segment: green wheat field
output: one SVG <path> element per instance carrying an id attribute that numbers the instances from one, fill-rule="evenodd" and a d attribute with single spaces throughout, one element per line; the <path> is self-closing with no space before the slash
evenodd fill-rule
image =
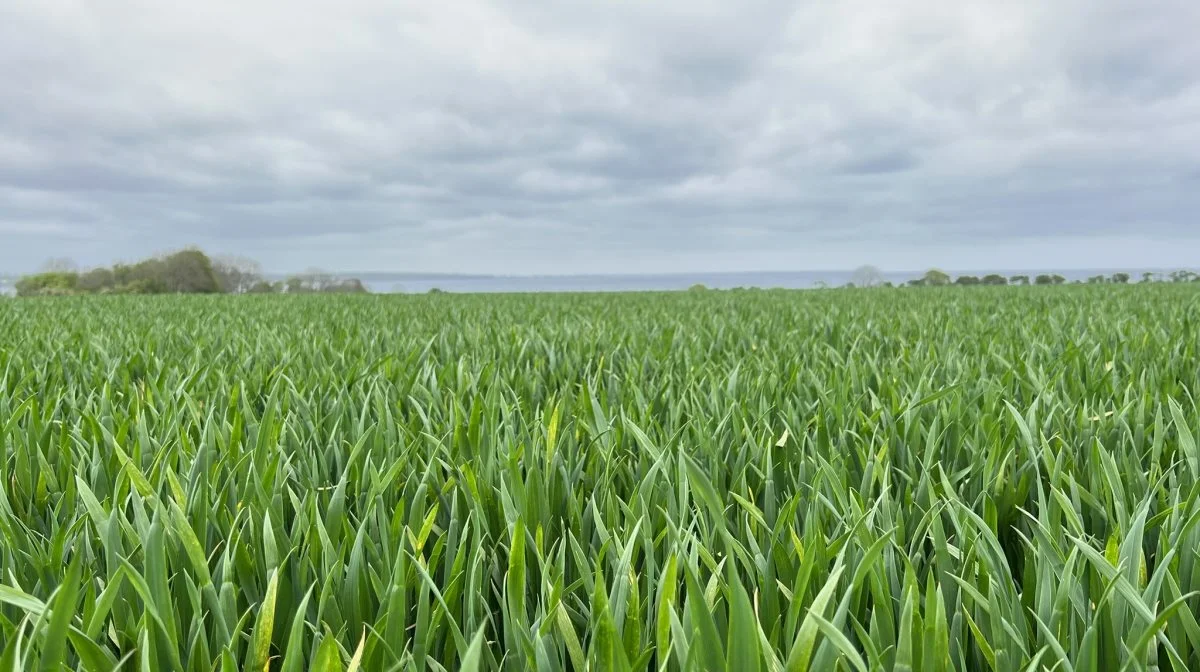
<path id="1" fill-rule="evenodd" d="M 1192 286 L 1141 286 L 693 292 L 622 295 L 97 297 L 0 300 L 0 670 L 815 670 L 1200 670 L 1200 411 L 1200 294 Z"/>

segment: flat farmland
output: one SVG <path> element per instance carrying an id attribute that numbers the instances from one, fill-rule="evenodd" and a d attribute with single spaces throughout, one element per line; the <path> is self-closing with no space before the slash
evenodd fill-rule
<path id="1" fill-rule="evenodd" d="M 0 301 L 0 669 L 247 670 L 1177 670 L 1200 670 L 1200 449 L 1200 411 L 1200 294 L 1194 286 L 1143 285 L 541 295 L 72 297 Z"/>

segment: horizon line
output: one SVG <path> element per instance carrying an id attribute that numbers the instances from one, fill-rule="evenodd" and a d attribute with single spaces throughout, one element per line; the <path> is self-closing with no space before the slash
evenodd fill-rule
<path id="1" fill-rule="evenodd" d="M 571 278 L 682 277 L 698 275 L 718 276 L 807 273 L 854 273 L 862 267 L 851 268 L 723 270 L 719 271 L 697 270 L 654 272 L 539 273 L 483 273 L 428 271 L 333 270 L 324 272 L 337 275 L 382 276 L 405 276 L 425 278 L 461 278 L 482 279 L 505 278 Z M 1189 270 L 1197 267 L 1059 267 L 959 269 L 933 267 L 924 269 L 904 269 L 894 270 L 878 267 L 873 267 L 882 274 L 924 274 L 934 269 L 950 274 L 972 274 L 989 273 L 1020 274 L 1040 272 L 1081 272 L 1088 271 L 1153 273 Z M 306 271 L 290 272 L 264 271 L 264 276 L 289 276 L 304 275 Z"/>

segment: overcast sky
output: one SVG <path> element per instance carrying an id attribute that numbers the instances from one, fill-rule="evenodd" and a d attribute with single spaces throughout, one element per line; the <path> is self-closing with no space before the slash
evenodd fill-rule
<path id="1" fill-rule="evenodd" d="M 0 271 L 30 271 L 48 256 L 70 256 L 85 265 L 135 258 L 187 244 L 256 257 L 271 271 L 304 269 L 530 273 L 851 268 L 867 262 L 891 270 L 1198 266 L 1200 261 L 1200 5 L 1197 0 L 850 0 L 790 2 L 747 0 L 592 1 L 502 0 L 203 0 L 1 0 L 0 5 Z"/>

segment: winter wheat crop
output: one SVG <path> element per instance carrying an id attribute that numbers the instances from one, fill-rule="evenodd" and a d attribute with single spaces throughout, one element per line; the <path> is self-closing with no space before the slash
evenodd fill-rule
<path id="1" fill-rule="evenodd" d="M 1200 387 L 1200 296 L 1193 287 L 1155 286 L 529 296 L 313 297 L 95 297 L 0 301 L 0 669 L 169 670 L 1044 670 L 1200 670 L 1200 458 L 1195 393 Z"/>

